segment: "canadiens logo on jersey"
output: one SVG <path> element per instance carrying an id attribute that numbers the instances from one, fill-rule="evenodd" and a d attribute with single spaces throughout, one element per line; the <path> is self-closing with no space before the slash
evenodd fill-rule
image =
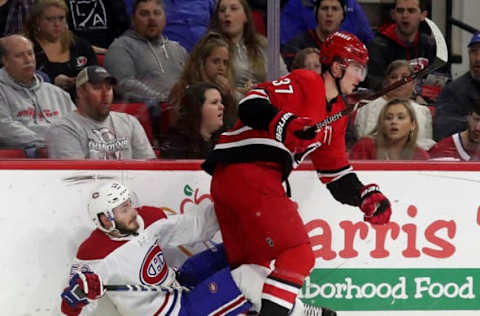
<path id="1" fill-rule="evenodd" d="M 140 279 L 143 284 L 150 285 L 157 285 L 162 283 L 166 278 L 168 274 L 168 269 L 164 259 L 162 251 L 160 247 L 155 243 L 148 251 L 144 259 L 140 269 Z"/>
<path id="2" fill-rule="evenodd" d="M 216 282 L 212 282 L 208 284 L 208 287 L 209 291 L 213 294 L 218 292 L 218 284 Z"/>

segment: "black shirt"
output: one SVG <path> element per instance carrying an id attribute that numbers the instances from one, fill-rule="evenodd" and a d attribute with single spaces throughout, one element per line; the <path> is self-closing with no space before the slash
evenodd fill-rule
<path id="1" fill-rule="evenodd" d="M 98 64 L 95 53 L 88 42 L 78 37 L 74 36 L 74 42 L 70 49 L 70 61 L 60 63 L 54 62 L 50 62 L 46 54 L 40 45 L 36 42 L 34 42 L 34 49 L 36 57 L 37 70 L 46 73 L 53 84 L 55 77 L 61 74 L 71 77 L 76 77 L 79 72 L 85 67 L 91 65 L 96 65 Z M 73 100 L 75 96 L 75 88 L 73 87 L 72 89 L 68 90 Z"/>

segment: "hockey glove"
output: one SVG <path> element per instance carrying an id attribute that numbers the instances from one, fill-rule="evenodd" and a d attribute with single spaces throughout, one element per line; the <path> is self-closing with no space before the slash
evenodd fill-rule
<path id="1" fill-rule="evenodd" d="M 100 276 L 92 272 L 77 272 L 71 279 L 67 288 L 65 288 L 61 295 L 63 301 L 67 303 L 71 307 L 75 309 L 79 307 L 83 307 L 84 305 L 88 304 L 88 299 L 93 300 L 102 297 L 105 293 L 102 282 Z"/>
<path id="2" fill-rule="evenodd" d="M 313 121 L 309 118 L 305 117 L 298 117 L 289 112 L 284 112 L 280 111 L 269 124 L 269 132 L 276 140 L 283 143 L 288 149 L 292 153 L 304 152 L 312 142 L 316 135 L 316 132 L 306 133 L 298 133 L 305 130 L 305 129 L 314 125 Z"/>
<path id="3" fill-rule="evenodd" d="M 360 195 L 361 199 L 360 208 L 364 214 L 364 220 L 372 224 L 383 225 L 389 222 L 390 218 L 392 212 L 390 203 L 388 199 L 379 191 L 378 185 L 374 184 L 368 184 L 362 188 Z"/>

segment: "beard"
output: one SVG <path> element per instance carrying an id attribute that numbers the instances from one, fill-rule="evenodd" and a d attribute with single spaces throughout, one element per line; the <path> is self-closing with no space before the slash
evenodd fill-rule
<path id="1" fill-rule="evenodd" d="M 122 223 L 115 221 L 115 224 L 116 228 L 120 234 L 125 235 L 135 235 L 139 234 L 137 233 L 139 226 L 138 222 L 136 220 L 135 223 L 135 228 L 130 228 L 126 225 Z"/>

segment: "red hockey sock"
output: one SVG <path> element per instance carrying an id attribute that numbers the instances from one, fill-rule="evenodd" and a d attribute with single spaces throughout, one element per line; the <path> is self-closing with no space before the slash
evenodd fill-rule
<path id="1" fill-rule="evenodd" d="M 291 309 L 300 290 L 303 284 L 305 277 L 309 275 L 314 265 L 314 255 L 310 244 L 304 244 L 297 247 L 289 249 L 281 254 L 276 260 L 275 264 L 275 268 L 267 278 L 263 287 L 262 302 L 262 307 L 260 315 L 287 315 Z"/>

